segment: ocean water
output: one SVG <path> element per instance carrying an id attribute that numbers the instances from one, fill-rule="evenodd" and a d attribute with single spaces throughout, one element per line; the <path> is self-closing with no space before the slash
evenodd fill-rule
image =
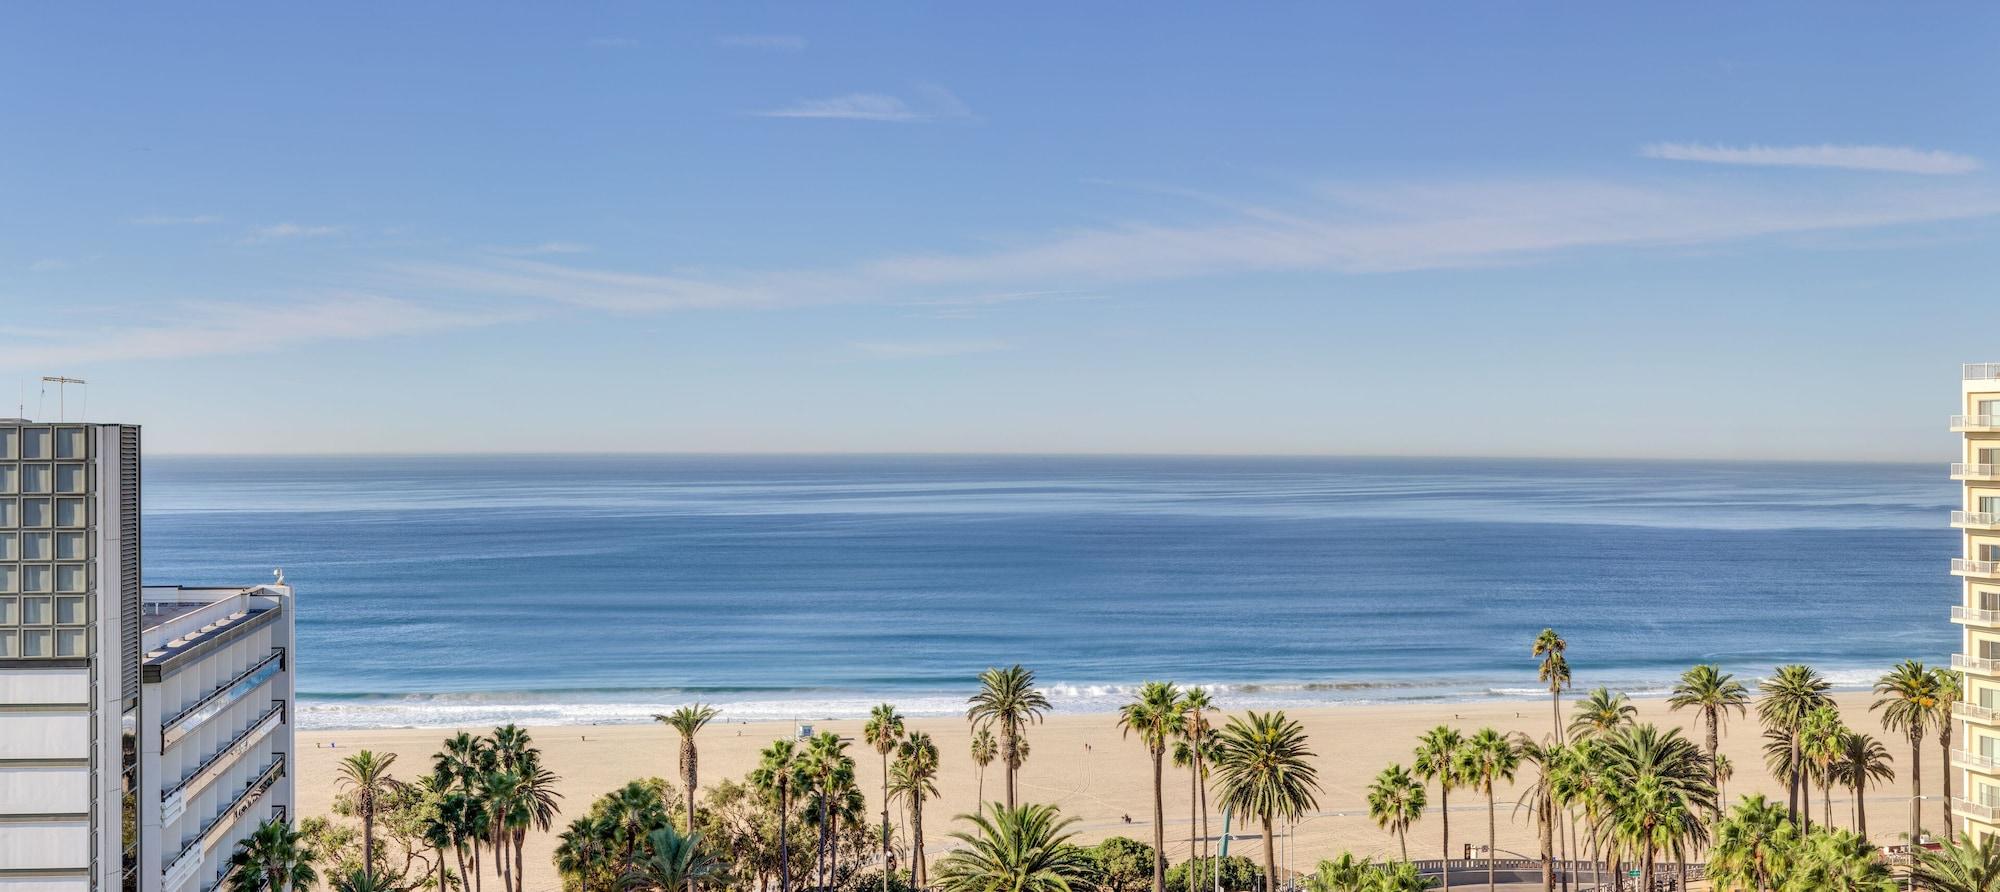
<path id="1" fill-rule="evenodd" d="M 303 725 L 325 727 L 644 721 L 662 708 L 700 698 L 741 719 L 855 716 L 885 698 L 911 714 L 956 713 L 982 667 L 1019 662 L 1038 670 L 1060 711 L 1109 711 L 1142 679 L 1212 685 L 1226 708 L 1538 695 L 1528 643 L 1547 624 L 1566 635 L 1578 684 L 1656 693 L 1691 662 L 1714 661 L 1750 678 L 1781 662 L 1809 661 L 1843 685 L 1859 685 L 1902 657 L 1942 661 L 1952 648 L 1954 486 L 1937 465 L 1308 458 L 578 456 L 574 457 L 150 458 L 146 466 L 145 572 L 150 583 L 255 583 L 281 565 L 299 593 L 299 708 Z"/>

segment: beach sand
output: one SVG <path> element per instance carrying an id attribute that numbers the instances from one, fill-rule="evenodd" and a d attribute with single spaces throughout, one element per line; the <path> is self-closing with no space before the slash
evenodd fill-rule
<path id="1" fill-rule="evenodd" d="M 1323 787 L 1318 810 L 1298 824 L 1296 843 L 1300 870 L 1344 850 L 1377 857 L 1396 857 L 1396 840 L 1366 817 L 1365 787 L 1391 762 L 1407 764 L 1421 731 L 1442 723 L 1470 732 L 1485 726 L 1543 736 L 1552 728 L 1551 704 L 1543 700 L 1348 706 L 1289 711 L 1309 732 Z M 1033 749 L 1019 781 L 1024 800 L 1054 804 L 1081 822 L 1074 827 L 1083 842 L 1119 835 L 1151 841 L 1150 761 L 1138 740 L 1122 738 L 1111 714 L 1053 715 L 1027 732 Z M 563 812 L 557 831 L 600 795 L 636 778 L 659 775 L 676 781 L 677 740 L 670 728 L 654 725 L 536 727 L 530 730 L 549 767 L 562 777 Z M 440 742 L 459 728 L 300 731 L 297 788 L 301 815 L 330 815 L 337 761 L 360 749 L 398 753 L 397 775 L 409 779 L 427 771 Z M 979 779 L 968 755 L 969 732 L 962 718 L 937 717 L 908 719 L 909 727 L 930 732 L 939 747 L 944 767 L 937 783 L 942 798 L 926 804 L 927 849 L 936 857 L 954 826 L 951 816 L 974 809 Z M 1895 844 L 1908 825 L 1907 740 L 1881 729 L 1865 692 L 1835 695 L 1849 725 L 1879 738 L 1894 756 L 1899 779 L 1869 792 L 1866 817 L 1873 838 L 1881 845 Z M 791 723 L 726 723 L 726 714 L 699 737 L 702 780 L 739 778 L 754 767 L 759 749 L 792 731 Z M 1734 762 L 1735 778 L 1724 786 L 1727 798 L 1759 791 L 1783 801 L 1783 789 L 1764 772 L 1760 732 L 1753 715 L 1728 724 L 1721 749 Z M 1169 766 L 1165 782 L 1167 852 L 1176 862 L 1189 854 L 1189 776 Z M 1528 814 L 1515 815 L 1516 788 L 1499 788 L 1499 848 L 1532 857 L 1538 849 Z M 1473 791 L 1455 790 L 1450 811 L 1453 847 L 1486 840 L 1486 803 Z M 555 832 L 529 836 L 526 887 L 534 892 L 561 888 L 551 862 Z M 1941 763 L 1934 739 L 1922 751 L 1928 828 L 1940 827 Z M 1438 858 L 1441 827 L 1434 788 L 1430 811 L 1409 836 L 1412 858 Z M 852 751 L 871 813 L 879 809 L 880 758 L 857 739 Z M 1640 700 L 1640 721 L 1680 727 L 1700 743 L 1703 733 L 1692 714 L 1670 712 L 1661 700 Z M 858 739 L 862 721 L 814 721 L 815 729 Z M 1850 826 L 1850 798 L 1836 790 L 1833 811 L 1836 825 Z M 1261 858 L 1260 841 L 1238 839 L 1231 852 Z M 998 765 L 987 769 L 986 795 L 1000 796 Z M 1221 834 L 1221 815 L 1211 796 L 1210 832 Z"/>

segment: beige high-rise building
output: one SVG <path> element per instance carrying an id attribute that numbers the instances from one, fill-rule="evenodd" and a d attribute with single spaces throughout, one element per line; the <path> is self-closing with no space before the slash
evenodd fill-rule
<path id="1" fill-rule="evenodd" d="M 1951 469 L 1952 479 L 1963 482 L 1962 505 L 1951 516 L 1951 524 L 1962 531 L 1962 554 L 1951 561 L 1951 573 L 1962 578 L 1962 601 L 1952 612 L 1953 621 L 1962 625 L 1962 652 L 1952 655 L 1952 668 L 1963 671 L 1963 695 L 1953 714 L 1962 725 L 1955 737 L 1960 747 L 1949 770 L 1953 792 L 1952 808 L 1964 831 L 1977 837 L 2000 832 L 2000 362 L 1964 365 L 1959 413 L 1952 418 L 1951 430 L 1962 433 L 1962 453 Z"/>

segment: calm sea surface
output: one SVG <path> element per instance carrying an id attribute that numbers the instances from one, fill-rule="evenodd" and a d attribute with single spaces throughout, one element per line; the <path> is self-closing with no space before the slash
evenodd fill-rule
<path id="1" fill-rule="evenodd" d="M 1107 711 L 1135 682 L 1156 677 L 1215 686 L 1227 707 L 1518 695 L 1536 690 L 1528 642 L 1546 624 L 1566 635 L 1579 684 L 1655 692 L 1689 663 L 1711 660 L 1751 677 L 1780 662 L 1808 661 L 1850 686 L 1902 657 L 1943 660 L 1956 639 L 1946 617 L 1958 590 L 1945 568 L 1957 539 L 1945 523 L 1956 493 L 1942 466 L 1485 460 L 1003 457 L 602 457 L 150 458 L 146 466 L 145 564 L 148 582 L 233 583 L 263 581 L 280 565 L 299 592 L 299 686 L 303 723 L 324 726 L 644 721 L 661 707 L 699 697 L 740 718 L 851 716 L 886 698 L 912 714 L 956 712 L 981 667 L 1018 661 L 1037 669 L 1061 711 Z"/>

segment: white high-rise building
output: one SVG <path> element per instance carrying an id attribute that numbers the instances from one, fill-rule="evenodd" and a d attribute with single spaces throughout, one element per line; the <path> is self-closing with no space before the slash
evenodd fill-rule
<path id="1" fill-rule="evenodd" d="M 143 586 L 140 577 L 140 433 L 137 426 L 0 420 L 0 892 L 207 892 L 221 884 L 235 843 L 263 819 L 286 816 L 294 799 L 290 780 L 293 616 L 291 589 L 283 584 L 192 588 Z"/>

